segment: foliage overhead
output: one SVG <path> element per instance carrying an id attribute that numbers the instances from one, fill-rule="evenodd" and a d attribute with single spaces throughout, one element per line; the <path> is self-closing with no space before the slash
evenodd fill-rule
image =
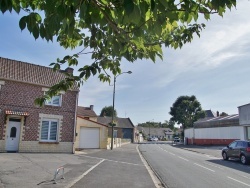
<path id="1" fill-rule="evenodd" d="M 50 64 L 55 70 L 59 70 L 61 66 L 66 63 L 70 66 L 80 65 L 78 76 L 68 75 L 66 80 L 59 83 L 54 86 L 46 93 L 47 97 L 55 95 L 61 90 L 67 91 L 76 82 L 79 86 L 91 76 L 97 74 L 101 81 L 110 81 L 110 76 L 106 73 L 108 71 L 115 75 L 121 74 L 120 63 L 123 58 L 132 63 L 139 59 L 151 59 L 154 63 L 157 57 L 162 58 L 162 47 L 181 48 L 185 43 L 190 42 L 195 34 L 199 36 L 202 29 L 205 28 L 205 23 L 199 23 L 198 17 L 203 17 L 208 21 L 211 14 L 223 15 L 227 9 L 231 9 L 236 6 L 236 0 L 65 0 L 61 1 L 57 0 L 0 0 L 0 11 L 3 13 L 7 12 L 26 13 L 26 15 L 20 18 L 19 25 L 21 30 L 27 29 L 32 34 L 35 39 L 40 38 L 50 41 L 57 41 L 62 47 L 72 49 L 76 48 L 80 51 L 75 54 L 67 55 Z M 91 54 L 92 62 L 85 63 L 78 60 L 80 55 L 88 55 Z M 36 101 L 41 104 L 44 102 L 45 98 Z"/>
<path id="2" fill-rule="evenodd" d="M 105 116 L 112 117 L 112 115 L 113 107 L 111 106 L 107 106 L 109 107 L 105 106 L 101 111 L 100 116 L 103 116 L 101 117 Z M 117 112 L 114 108 L 114 117 L 117 117 Z"/>
<path id="3" fill-rule="evenodd" d="M 178 124 L 182 124 L 183 128 L 184 129 L 188 127 L 193 127 L 193 123 L 199 119 L 200 118 L 204 118 L 205 116 L 205 111 L 202 110 L 200 102 L 198 101 L 194 95 L 190 96 L 182 96 L 178 97 L 176 101 L 175 101 L 170 109 L 170 110 L 169 114 L 173 117 L 170 119 Z"/>

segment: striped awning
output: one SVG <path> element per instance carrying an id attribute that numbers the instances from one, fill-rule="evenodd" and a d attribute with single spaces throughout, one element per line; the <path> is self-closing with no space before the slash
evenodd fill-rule
<path id="1" fill-rule="evenodd" d="M 7 115 L 14 115 L 25 116 L 29 116 L 29 113 L 28 112 L 24 112 L 11 110 L 6 110 L 5 113 Z"/>

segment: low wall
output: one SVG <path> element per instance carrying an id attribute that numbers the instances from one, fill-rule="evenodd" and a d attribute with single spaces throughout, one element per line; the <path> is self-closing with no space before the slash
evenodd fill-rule
<path id="1" fill-rule="evenodd" d="M 0 152 L 5 152 L 5 142 L 6 144 L 5 140 L 0 140 Z"/>
<path id="2" fill-rule="evenodd" d="M 234 141 L 235 140 L 237 139 L 194 139 L 194 140 L 193 144 L 198 145 L 227 145 Z"/>
<path id="3" fill-rule="evenodd" d="M 131 139 L 124 139 L 118 138 L 114 138 L 113 141 L 113 148 L 121 147 L 121 146 L 126 144 L 131 143 Z M 108 142 L 107 149 L 110 149 L 111 147 L 111 138 L 108 138 Z"/>
<path id="4" fill-rule="evenodd" d="M 72 153 L 73 145 L 73 143 L 72 142 L 68 142 L 50 143 L 40 143 L 36 141 L 22 141 L 19 145 L 19 152 L 41 152 L 62 153 Z"/>

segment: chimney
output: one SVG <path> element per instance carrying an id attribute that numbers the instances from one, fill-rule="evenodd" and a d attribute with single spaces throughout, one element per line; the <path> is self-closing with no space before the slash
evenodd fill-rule
<path id="1" fill-rule="evenodd" d="M 217 117 L 221 116 L 219 115 L 219 111 L 217 111 Z"/>
<path id="2" fill-rule="evenodd" d="M 93 110 L 94 106 L 95 105 L 90 105 L 90 109 Z"/>
<path id="3" fill-rule="evenodd" d="M 73 74 L 74 69 L 70 67 L 67 67 L 65 70 L 65 72 L 72 74 Z"/>

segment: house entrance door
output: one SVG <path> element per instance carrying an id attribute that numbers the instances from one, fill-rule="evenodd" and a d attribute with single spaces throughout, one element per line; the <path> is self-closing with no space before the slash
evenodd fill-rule
<path id="1" fill-rule="evenodd" d="M 20 135 L 21 120 L 19 119 L 10 119 L 9 121 L 7 133 L 6 147 L 6 151 L 18 151 L 18 150 Z"/>

